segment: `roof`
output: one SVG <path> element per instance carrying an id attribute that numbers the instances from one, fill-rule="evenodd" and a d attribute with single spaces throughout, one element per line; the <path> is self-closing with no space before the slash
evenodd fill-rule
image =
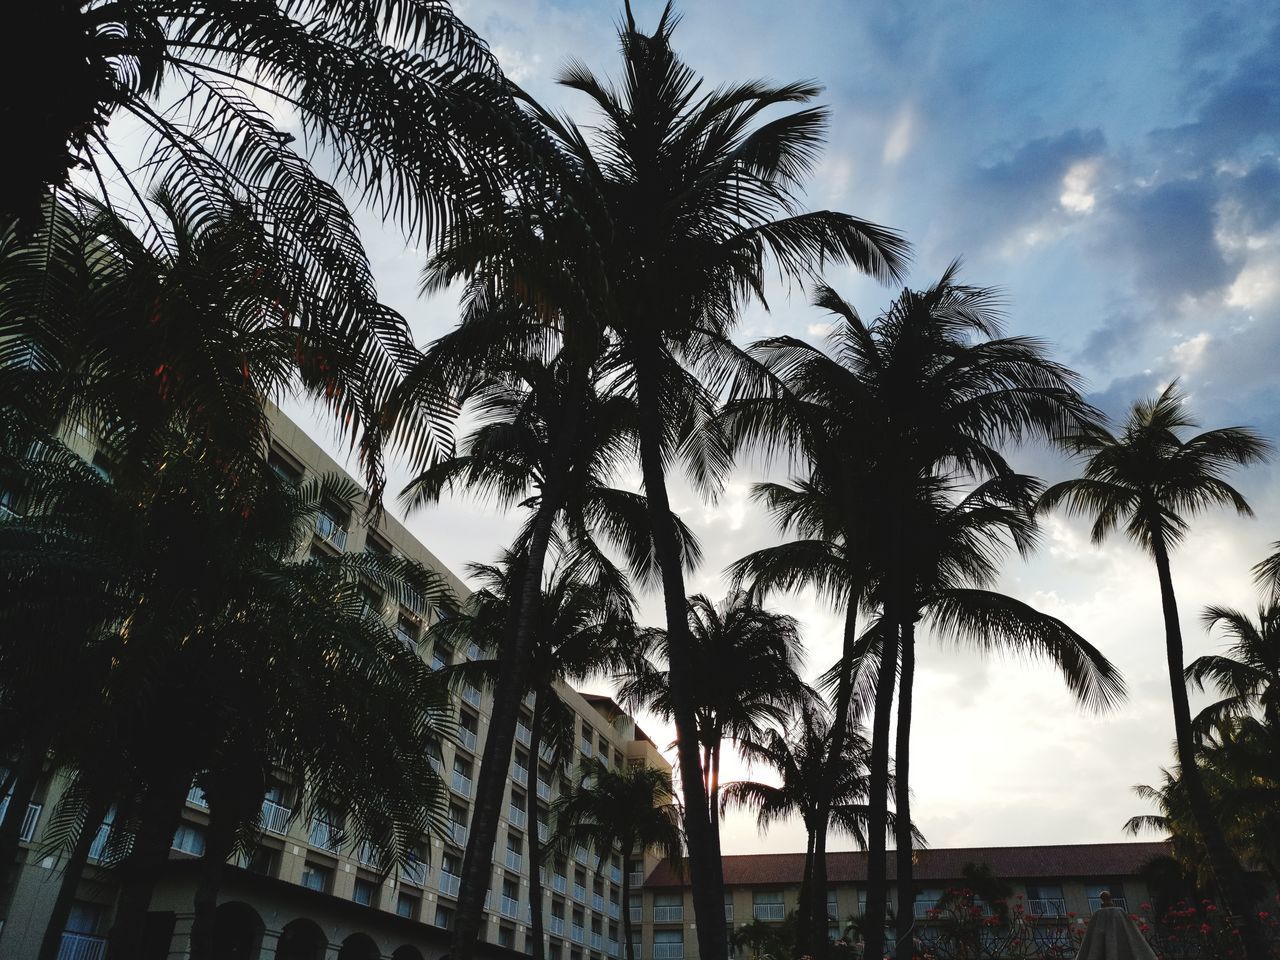
<path id="1" fill-rule="evenodd" d="M 1109 877 L 1131 875 L 1152 858 L 1169 854 L 1168 844 L 1161 842 L 1122 842 L 1086 844 L 923 849 L 916 852 L 915 880 L 959 880 L 967 863 L 987 864 L 997 876 L 1008 878 Z M 801 853 L 733 855 L 722 857 L 725 886 L 762 885 L 797 885 L 801 882 L 805 855 Z M 827 854 L 828 883 L 866 882 L 867 854 L 863 852 L 840 852 Z M 688 886 L 690 873 L 686 868 L 682 877 L 664 860 L 645 878 L 645 888 Z M 888 856 L 889 879 L 896 877 L 893 855 Z"/>

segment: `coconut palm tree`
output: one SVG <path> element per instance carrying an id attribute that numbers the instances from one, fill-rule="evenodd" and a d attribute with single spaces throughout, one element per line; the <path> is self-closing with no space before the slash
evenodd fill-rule
<path id="1" fill-rule="evenodd" d="M 629 593 L 618 593 L 619 574 L 591 580 L 580 579 L 580 571 L 571 567 L 554 569 L 546 579 L 534 614 L 537 628 L 531 666 L 521 679 L 523 699 L 533 698 L 529 725 L 526 791 L 529 825 L 531 938 L 535 960 L 543 959 L 542 886 L 537 876 L 545 854 L 538 806 L 539 758 L 545 756 L 554 765 L 574 744 L 574 713 L 560 696 L 560 685 L 581 683 L 603 674 L 617 674 L 633 661 L 646 642 L 633 618 L 633 601 Z M 491 656 L 446 667 L 444 674 L 492 687 L 507 665 L 493 655 L 499 645 L 494 639 L 507 635 L 516 604 L 514 597 L 522 576 L 520 556 L 509 553 L 499 565 L 471 565 L 468 573 L 482 584 L 459 614 L 436 624 L 430 634 L 455 649 L 466 649 L 473 643 Z"/>
<path id="2" fill-rule="evenodd" d="M 1066 512 L 1092 517 L 1091 540 L 1099 544 L 1122 523 L 1127 536 L 1151 555 L 1156 567 L 1164 621 L 1167 666 L 1172 698 L 1178 762 L 1188 801 L 1226 905 L 1240 920 L 1249 960 L 1260 960 L 1266 953 L 1244 883 L 1243 871 L 1216 818 L 1196 761 L 1196 748 L 1184 673 L 1183 640 L 1171 569 L 1171 553 L 1188 533 L 1190 518 L 1215 506 L 1230 507 L 1243 516 L 1252 515 L 1245 497 L 1224 479 L 1231 468 L 1260 461 L 1266 456 L 1269 444 L 1245 427 L 1225 427 L 1185 437 L 1197 425 L 1187 412 L 1176 383 L 1170 384 L 1155 398 L 1135 403 L 1118 435 L 1099 425 L 1064 440 L 1065 449 L 1085 462 L 1083 476 L 1056 484 L 1043 492 L 1039 509 L 1048 510 L 1061 506 Z"/>
<path id="3" fill-rule="evenodd" d="M 1202 731 L 1214 722 L 1229 716 L 1243 716 L 1255 709 L 1260 710 L 1267 723 L 1280 730 L 1280 601 L 1259 606 L 1256 622 L 1242 611 L 1228 607 L 1210 606 L 1201 615 L 1207 629 L 1221 628 L 1233 642 L 1226 653 L 1199 657 L 1185 669 L 1186 681 L 1202 691 L 1211 683 L 1222 694 L 1222 698 L 1202 711 L 1194 720 L 1196 727 Z"/>
<path id="4" fill-rule="evenodd" d="M 453 456 L 431 462 L 405 487 L 404 498 L 411 507 L 436 501 L 450 488 L 467 489 L 506 507 L 519 506 L 529 513 L 512 549 L 520 564 L 510 569 L 521 578 L 508 584 L 515 602 L 496 636 L 503 640 L 488 733 L 484 747 L 459 894 L 457 939 L 479 918 L 480 905 L 489 881 L 489 853 L 496 836 L 521 697 L 531 672 L 539 627 L 536 614 L 547 551 L 557 541 L 564 552 L 563 567 L 586 579 L 607 579 L 618 597 L 629 597 L 631 587 L 604 553 L 600 540 L 620 551 L 633 578 L 644 583 L 656 577 L 656 563 L 645 496 L 613 486 L 623 466 L 634 457 L 637 425 L 634 403 L 623 394 L 581 378 L 573 356 L 563 349 L 549 362 L 524 349 L 488 354 L 490 365 L 476 374 L 473 341 L 486 342 L 466 325 L 433 346 L 407 381 L 401 405 L 409 406 L 418 392 L 442 384 L 458 387 L 458 406 L 478 421 Z M 673 521 L 686 563 L 694 564 L 700 555 L 695 536 L 675 517 Z M 493 321 L 489 312 L 477 311 L 472 323 L 485 326 Z"/>
<path id="5" fill-rule="evenodd" d="M 702 774 L 711 809 L 715 848 L 719 851 L 719 776 L 721 752 L 725 740 L 737 743 L 762 736 L 767 726 L 784 726 L 800 703 L 813 694 L 798 676 L 804 660 L 798 623 L 793 617 L 764 609 L 743 592 L 737 590 L 718 605 L 701 593 L 688 599 L 689 629 L 695 673 L 701 678 L 695 698 L 698 737 L 702 750 Z M 672 714 L 668 673 L 644 659 L 639 670 L 618 689 L 620 702 L 653 710 L 669 722 Z M 666 633 L 653 631 L 659 657 L 666 660 Z"/>
<path id="6" fill-rule="evenodd" d="M 798 816 L 806 829 L 807 843 L 799 909 L 801 950 L 813 949 L 805 941 L 809 911 L 819 911 L 826 921 L 826 892 L 822 890 L 820 900 L 809 883 L 813 875 L 820 816 L 830 816 L 830 826 L 854 839 L 858 846 L 865 850 L 869 788 L 869 744 L 858 729 L 845 732 L 829 814 L 819 802 L 823 794 L 824 767 L 829 761 L 829 747 L 833 734 L 830 717 L 819 704 L 804 703 L 783 730 L 767 729 L 759 736 L 743 740 L 738 747 L 749 766 L 763 766 L 774 772 L 782 782 L 776 785 L 750 780 L 731 781 L 723 786 L 721 809 L 745 808 L 754 811 L 761 834 L 780 821 Z M 823 940 L 827 936 L 823 922 Z"/>
<path id="7" fill-rule="evenodd" d="M 801 484 L 760 488 L 777 517 L 804 538 L 793 551 L 797 566 L 789 571 L 781 553 L 752 560 L 769 582 L 788 589 L 809 581 L 846 606 L 844 655 L 836 695 L 836 731 L 848 713 L 856 687 L 857 605 L 878 609 L 882 620 L 874 696 L 869 827 L 868 952 L 881 951 L 887 875 L 885 837 L 891 711 L 904 631 L 913 631 L 916 613 L 909 523 L 939 485 L 975 484 L 1016 475 L 1000 448 L 1005 444 L 1064 434 L 1092 417 L 1071 372 L 1046 358 L 1042 344 L 1031 338 L 1003 336 L 998 299 L 992 290 L 961 284 L 955 262 L 934 285 L 923 291 L 904 290 L 884 313 L 869 324 L 830 287 L 819 287 L 814 302 L 836 318 L 828 351 L 789 336 L 760 341 L 750 351 L 761 369 L 740 378 L 725 416 L 725 429 L 739 441 L 802 459 L 809 471 Z"/>
<path id="8" fill-rule="evenodd" d="M 647 855 L 651 850 L 680 869 L 682 847 L 681 814 L 673 792 L 670 773 L 659 768 L 638 764 L 613 770 L 597 758 L 584 763 L 579 781 L 573 791 L 555 801 L 552 812 L 555 824 L 554 842 L 563 846 L 582 845 L 602 858 L 609 856 L 615 847 L 624 851 L 624 855 Z M 623 935 L 626 942 L 626 960 L 635 960 L 630 911 L 626 906 L 630 897 L 630 871 L 624 869 L 621 893 L 623 908 Z M 719 922 L 723 926 L 723 902 Z"/>

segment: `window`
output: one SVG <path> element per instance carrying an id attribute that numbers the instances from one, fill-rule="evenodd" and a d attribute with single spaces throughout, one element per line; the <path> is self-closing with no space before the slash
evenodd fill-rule
<path id="1" fill-rule="evenodd" d="M 438 641 L 434 645 L 431 660 L 431 666 L 433 670 L 440 670 L 449 665 L 452 660 L 452 650 L 446 645 Z"/>
<path id="2" fill-rule="evenodd" d="M 268 463 L 271 469 L 281 480 L 292 486 L 297 486 L 302 482 L 304 472 L 303 468 L 295 463 L 281 451 L 273 448 L 268 453 Z"/>
<path id="3" fill-rule="evenodd" d="M 782 921 L 784 917 L 783 895 L 781 891 L 755 891 L 753 895 L 753 917 L 758 920 L 767 921 Z"/>
<path id="4" fill-rule="evenodd" d="M 94 470 L 106 481 L 111 481 L 114 468 L 114 464 L 111 458 L 101 451 L 96 451 L 92 459 L 91 464 Z"/>
<path id="5" fill-rule="evenodd" d="M 378 535 L 371 530 L 367 535 L 364 549 L 366 552 L 382 556 L 390 556 L 392 551 L 390 545 Z"/>
<path id="6" fill-rule="evenodd" d="M 653 956 L 655 960 L 683 960 L 683 929 L 660 929 L 654 931 Z"/>
<path id="7" fill-rule="evenodd" d="M 254 848 L 252 854 L 244 865 L 246 869 L 253 873 L 266 876 L 274 876 L 276 872 L 277 860 L 277 851 L 269 847 L 259 845 Z"/>
<path id="8" fill-rule="evenodd" d="M 203 828 L 193 824 L 181 823 L 174 834 L 171 846 L 175 850 L 197 856 L 202 856 L 205 848 L 205 840 Z"/>
<path id="9" fill-rule="evenodd" d="M 827 909 L 828 917 L 834 919 L 839 919 L 837 892 L 834 890 L 829 890 L 827 896 Z"/>
<path id="10" fill-rule="evenodd" d="M 679 893 L 658 893 L 654 895 L 653 916 L 654 923 L 683 922 L 683 895 Z"/>
<path id="11" fill-rule="evenodd" d="M 326 867 L 307 861 L 304 865 L 301 881 L 302 886 L 315 891 L 329 892 L 332 876 L 332 871 Z"/>
<path id="12" fill-rule="evenodd" d="M 514 949 L 515 935 L 514 928 L 506 925 L 500 925 L 498 931 L 498 945 L 510 949 Z"/>
<path id="13" fill-rule="evenodd" d="M 435 912 L 434 925 L 443 929 L 450 929 L 452 925 L 453 915 L 454 911 L 447 907 L 437 904 Z"/>
<path id="14" fill-rule="evenodd" d="M 396 906 L 396 912 L 399 916 L 412 919 L 416 917 L 418 912 L 419 904 L 418 898 L 407 893 L 401 892 L 398 896 Z"/>
<path id="15" fill-rule="evenodd" d="M 1057 917 L 1065 915 L 1065 903 L 1060 884 L 1044 883 L 1037 884 L 1027 884 L 1026 908 L 1028 914 L 1034 917 Z"/>
<path id="16" fill-rule="evenodd" d="M 354 886 L 352 898 L 354 902 L 367 906 L 375 906 L 377 897 L 377 884 L 373 881 L 357 877 L 354 882 Z"/>
<path id="17" fill-rule="evenodd" d="M 401 614 L 398 618 L 395 632 L 398 640 L 408 651 L 415 651 L 417 646 L 417 635 L 418 629 L 417 624 L 412 618 Z"/>
<path id="18" fill-rule="evenodd" d="M 1102 907 L 1102 895 L 1105 891 L 1111 895 L 1111 905 L 1127 910 L 1127 902 L 1125 897 L 1123 884 L 1119 882 L 1114 883 L 1095 883 L 1086 885 L 1086 891 L 1090 912 L 1095 912 Z"/>
<path id="19" fill-rule="evenodd" d="M 102 905 L 85 901 L 76 900 L 72 903 L 68 917 L 66 928 L 67 932 L 88 935 L 96 935 L 102 928 L 102 921 L 104 910 Z"/>
<path id="20" fill-rule="evenodd" d="M 915 919 L 926 919 L 930 911 L 936 910 L 943 896 L 943 890 L 936 888 L 923 888 L 916 891 L 913 907 Z"/>

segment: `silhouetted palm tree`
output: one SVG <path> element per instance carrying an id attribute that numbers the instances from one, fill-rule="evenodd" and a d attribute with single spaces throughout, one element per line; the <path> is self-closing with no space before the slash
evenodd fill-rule
<path id="1" fill-rule="evenodd" d="M 1246 499 L 1223 478 L 1231 468 L 1263 460 L 1269 445 L 1246 427 L 1226 427 L 1184 438 L 1183 434 L 1197 425 L 1186 410 L 1175 382 L 1154 399 L 1141 401 L 1132 408 L 1118 436 L 1099 426 L 1066 439 L 1065 448 L 1084 461 L 1084 476 L 1051 486 L 1041 497 L 1040 510 L 1060 506 L 1070 513 L 1092 516 L 1091 540 L 1099 544 L 1122 523 L 1127 536 L 1150 554 L 1155 563 L 1160 589 L 1179 768 L 1189 804 L 1226 905 L 1240 920 L 1249 960 L 1263 960 L 1265 951 L 1237 856 L 1228 844 L 1200 775 L 1184 672 L 1182 632 L 1172 578 L 1170 553 L 1189 531 L 1189 518 L 1217 505 L 1231 508 L 1243 515 L 1252 515 Z"/>
<path id="2" fill-rule="evenodd" d="M 1200 730 L 1225 717 L 1244 715 L 1256 708 L 1260 709 L 1268 724 L 1280 730 L 1280 601 L 1259 606 L 1256 622 L 1241 610 L 1213 605 L 1205 609 L 1202 619 L 1207 629 L 1221 628 L 1233 643 L 1225 653 L 1200 656 L 1185 669 L 1186 680 L 1201 691 L 1211 684 L 1223 695 L 1221 699 L 1207 707 L 1194 720 Z"/>
<path id="3" fill-rule="evenodd" d="M 602 858 L 608 858 L 616 845 L 628 856 L 637 851 L 642 858 L 652 851 L 681 869 L 682 845 L 681 814 L 673 793 L 671 775 L 665 770 L 642 764 L 629 764 L 621 769 L 612 769 L 598 759 L 584 763 L 579 783 L 572 792 L 557 799 L 553 807 L 556 843 L 563 846 L 581 845 L 593 850 Z M 624 869 L 621 893 L 626 960 L 636 960 L 633 946 L 630 910 L 630 871 Z M 720 922 L 723 926 L 723 903 Z"/>
<path id="4" fill-rule="evenodd" d="M 702 774 L 711 809 L 714 844 L 719 851 L 719 774 L 722 745 L 726 739 L 736 743 L 762 736 L 767 726 L 784 726 L 794 711 L 811 693 L 799 676 L 803 654 L 797 621 L 792 617 L 764 609 L 743 592 L 733 592 L 718 606 L 702 593 L 690 598 L 688 615 L 691 657 L 699 681 L 695 695 L 695 712 L 699 742 L 702 749 Z M 618 688 L 619 701 L 653 710 L 669 722 L 672 712 L 668 672 L 644 660 L 639 671 Z M 652 631 L 658 657 L 666 660 L 666 632 Z"/>

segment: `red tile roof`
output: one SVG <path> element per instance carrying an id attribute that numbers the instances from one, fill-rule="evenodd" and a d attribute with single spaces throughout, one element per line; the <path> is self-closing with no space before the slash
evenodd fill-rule
<path id="1" fill-rule="evenodd" d="M 924 849 L 916 853 L 915 880 L 956 880 L 961 878 L 964 866 L 970 863 L 985 863 L 1001 878 L 1113 877 L 1133 874 L 1145 863 L 1156 856 L 1169 855 L 1168 845 L 1162 842 L 1105 843 L 1037 846 Z M 727 886 L 756 885 L 798 885 L 803 876 L 804 853 L 723 856 L 724 881 Z M 828 853 L 828 881 L 834 883 L 866 882 L 867 854 L 859 852 Z M 688 886 L 688 868 L 681 879 L 669 863 L 659 863 L 646 879 L 644 887 Z M 888 867 L 890 880 L 895 876 L 894 859 L 890 852 Z"/>

